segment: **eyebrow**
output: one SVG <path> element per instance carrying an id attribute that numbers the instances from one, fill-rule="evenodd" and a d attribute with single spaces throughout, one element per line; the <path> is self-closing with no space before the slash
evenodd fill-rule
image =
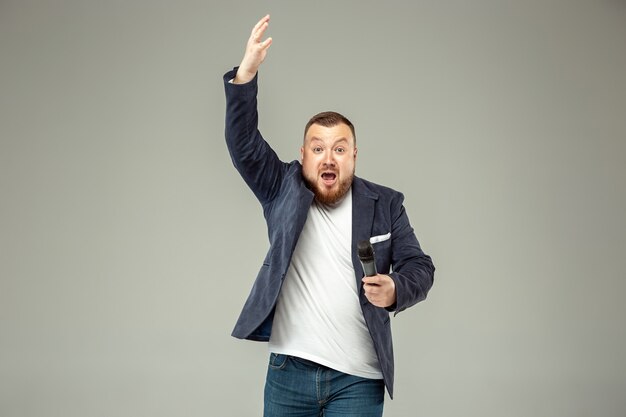
<path id="1" fill-rule="evenodd" d="M 333 145 L 335 145 L 341 142 L 344 142 L 349 143 L 348 139 L 344 137 L 341 137 L 333 142 Z M 317 141 L 325 143 L 326 142 L 322 139 L 317 137 L 311 137 L 310 142 Z"/>

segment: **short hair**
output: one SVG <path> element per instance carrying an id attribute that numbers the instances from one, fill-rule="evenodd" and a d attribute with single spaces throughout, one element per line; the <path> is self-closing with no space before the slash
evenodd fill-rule
<path id="1" fill-rule="evenodd" d="M 308 122 L 305 127 L 304 132 L 304 139 L 306 138 L 306 134 L 311 126 L 314 124 L 317 124 L 326 127 L 333 127 L 339 124 L 343 124 L 347 125 L 350 129 L 353 136 L 354 145 L 356 145 L 356 137 L 354 125 L 347 118 L 341 114 L 333 111 L 326 111 L 317 114 L 312 117 Z"/>

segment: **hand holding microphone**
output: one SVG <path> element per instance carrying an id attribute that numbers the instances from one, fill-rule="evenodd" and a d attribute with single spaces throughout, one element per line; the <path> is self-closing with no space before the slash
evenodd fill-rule
<path id="1" fill-rule="evenodd" d="M 396 295 L 395 284 L 392 278 L 387 275 L 381 275 L 377 273 L 375 262 L 375 254 L 372 245 L 368 240 L 358 242 L 358 255 L 362 265 L 365 276 L 362 280 L 366 298 L 374 305 L 378 307 L 388 307 L 392 305 L 396 302 Z"/>

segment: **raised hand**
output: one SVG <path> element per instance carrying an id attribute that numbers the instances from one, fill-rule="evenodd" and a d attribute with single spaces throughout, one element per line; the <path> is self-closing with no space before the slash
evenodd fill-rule
<path id="1" fill-rule="evenodd" d="M 272 42 L 272 38 L 269 37 L 263 41 L 262 40 L 263 35 L 269 24 L 270 16 L 266 15 L 255 25 L 247 42 L 245 53 L 237 72 L 236 76 L 233 82 L 236 84 L 242 84 L 251 81 L 257 73 L 259 67 L 266 57 L 267 51 Z"/>

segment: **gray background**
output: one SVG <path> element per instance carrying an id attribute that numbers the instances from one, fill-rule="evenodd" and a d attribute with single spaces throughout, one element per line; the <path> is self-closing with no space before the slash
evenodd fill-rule
<path id="1" fill-rule="evenodd" d="M 285 161 L 297 158 L 304 123 L 315 112 L 332 109 L 345 113 L 356 124 L 359 140 L 358 175 L 405 192 L 408 211 L 422 245 L 437 263 L 436 282 L 428 300 L 393 319 L 397 367 L 396 400 L 387 401 L 385 416 L 626 416 L 625 252 L 626 240 L 626 9 L 625 1 L 286 1 L 0 1 L 0 415 L 4 417 L 41 416 L 260 416 L 267 345 L 233 339 L 229 335 L 268 246 L 260 208 L 233 168 L 223 142 L 224 99 L 221 75 L 240 61 L 251 26 L 267 12 L 273 14 L 269 33 L 275 39 L 260 76 L 261 129 Z"/>

